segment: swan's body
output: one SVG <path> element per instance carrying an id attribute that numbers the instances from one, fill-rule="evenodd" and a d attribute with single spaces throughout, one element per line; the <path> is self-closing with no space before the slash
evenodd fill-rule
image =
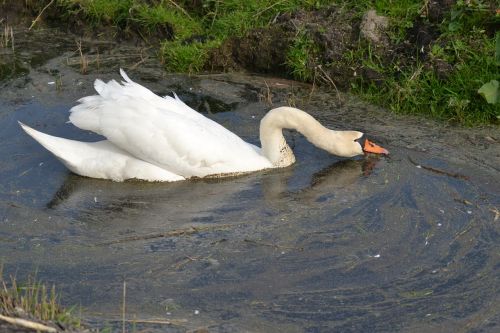
<path id="1" fill-rule="evenodd" d="M 356 131 L 333 131 L 324 127 L 307 113 L 294 108 L 282 107 L 271 110 L 261 121 L 260 134 L 262 149 L 245 141 L 217 123 L 203 116 L 185 104 L 177 97 L 160 97 L 133 81 L 121 70 L 125 82 L 120 84 L 113 80 L 107 83 L 96 79 L 94 86 L 98 94 L 80 99 L 80 104 L 70 110 L 70 122 L 79 128 L 103 135 L 107 140 L 91 143 L 81 142 L 47 135 L 22 124 L 24 130 L 59 159 L 73 172 L 83 176 L 121 181 L 133 178 L 151 181 L 176 181 L 196 177 L 241 173 L 276 167 L 285 167 L 295 162 L 295 158 L 282 133 L 283 128 L 296 129 L 315 145 L 339 156 L 350 157 L 363 153 L 362 146 L 356 141 L 364 134 Z"/>

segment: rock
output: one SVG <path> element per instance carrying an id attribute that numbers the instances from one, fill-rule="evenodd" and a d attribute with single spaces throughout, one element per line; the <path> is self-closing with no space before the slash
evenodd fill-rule
<path id="1" fill-rule="evenodd" d="M 386 34 L 386 31 L 389 26 L 389 22 L 387 17 L 377 15 L 376 10 L 369 10 L 363 15 L 361 24 L 360 25 L 360 32 L 361 36 L 371 43 L 377 46 L 385 46 L 389 45 L 389 40 Z"/>

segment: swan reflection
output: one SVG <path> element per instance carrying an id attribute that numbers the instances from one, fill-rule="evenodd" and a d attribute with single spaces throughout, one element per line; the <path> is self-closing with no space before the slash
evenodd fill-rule
<path id="1" fill-rule="evenodd" d="M 342 188 L 350 186 L 372 169 L 377 160 L 364 159 L 337 161 L 314 173 L 307 179 L 303 171 L 304 166 L 278 169 L 225 178 L 206 178 L 174 183 L 151 183 L 140 181 L 131 181 L 120 183 L 82 177 L 70 173 L 46 206 L 49 210 L 58 212 L 76 219 L 85 221 L 94 220 L 102 220 L 104 216 L 107 221 L 112 220 L 140 220 L 141 224 L 156 220 L 158 224 L 177 222 L 189 223 L 195 221 L 200 222 L 215 222 L 221 219 L 228 219 L 234 213 L 259 209 L 262 205 L 271 206 L 287 204 L 290 199 L 313 201 L 320 197 L 332 194 Z M 305 165 L 311 167 L 311 163 Z"/>

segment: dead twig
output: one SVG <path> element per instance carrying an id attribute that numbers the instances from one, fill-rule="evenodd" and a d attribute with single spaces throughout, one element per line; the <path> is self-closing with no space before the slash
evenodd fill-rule
<path id="1" fill-rule="evenodd" d="M 255 18 L 259 16 L 263 13 L 274 7 L 279 4 L 283 3 L 285 1 L 283 0 L 279 1 L 278 1 L 267 7 L 261 10 L 255 14 L 254 15 L 253 17 Z"/>
<path id="2" fill-rule="evenodd" d="M 449 243 L 451 244 L 456 241 L 462 236 L 468 232 L 473 228 L 473 225 L 474 221 L 470 223 L 466 226 L 466 228 L 461 231 L 455 235 L 455 236 L 452 242 Z"/>
<path id="3" fill-rule="evenodd" d="M 35 322 L 24 319 L 19 318 L 15 318 L 2 315 L 0 315 L 0 320 L 2 320 L 11 324 L 22 327 L 35 330 L 41 332 L 57 332 L 57 329 Z"/>
<path id="4" fill-rule="evenodd" d="M 321 65 L 319 65 L 315 67 L 317 68 L 315 69 L 319 69 L 322 75 L 321 77 L 326 81 L 330 83 L 334 88 L 336 92 L 339 102 L 343 102 L 342 101 L 339 90 L 338 89 L 335 83 L 331 77 L 324 71 Z"/>
<path id="5" fill-rule="evenodd" d="M 138 66 L 142 64 L 149 59 L 149 56 L 145 56 L 144 58 L 143 53 L 144 50 L 141 50 L 140 56 L 141 60 L 137 62 L 130 67 L 130 70 L 135 70 Z"/>
<path id="6" fill-rule="evenodd" d="M 202 259 L 198 257 L 194 257 L 186 256 L 183 260 L 175 264 L 174 267 L 177 269 L 179 269 L 189 263 L 192 262 Z"/>
<path id="7" fill-rule="evenodd" d="M 192 20 L 192 18 L 186 10 L 179 5 L 174 1 L 173 0 L 169 0 L 170 3 L 177 8 L 190 19 Z"/>
<path id="8" fill-rule="evenodd" d="M 266 86 L 266 92 L 264 96 L 263 97 L 264 99 L 267 103 L 268 104 L 272 106 L 273 105 L 272 98 L 272 94 L 269 86 L 266 80 L 264 80 L 264 82 Z"/>
<path id="9" fill-rule="evenodd" d="M 15 48 L 14 45 L 14 38 L 13 29 L 11 26 L 7 25 L 6 25 L 3 30 L 2 37 L 0 41 L 0 47 L 8 47 L 9 43 L 11 44 L 11 48 L 14 53 Z"/>
<path id="10" fill-rule="evenodd" d="M 53 4 L 55 0 L 51 0 L 41 11 L 38 15 L 32 22 L 28 30 L 31 30 L 39 20 L 41 17 L 44 11 Z"/>
<path id="11" fill-rule="evenodd" d="M 458 179 L 469 180 L 469 177 L 466 176 L 458 173 L 453 173 L 443 170 L 423 165 L 414 161 L 410 156 L 408 156 L 408 160 L 417 167 L 420 168 L 439 174 L 444 175 Z"/>
<path id="12" fill-rule="evenodd" d="M 459 202 L 465 205 L 472 206 L 474 206 L 478 208 L 480 207 L 476 204 L 473 204 L 473 203 L 465 199 L 461 198 L 454 198 L 454 201 Z"/>
<path id="13" fill-rule="evenodd" d="M 119 239 L 111 240 L 112 241 L 96 244 L 99 245 L 110 245 L 133 241 L 153 239 L 154 238 L 159 238 L 174 237 L 182 235 L 189 235 L 198 232 L 198 230 L 192 227 L 191 228 L 174 230 L 167 232 L 155 233 L 151 234 L 143 235 L 132 236 Z"/>
<path id="14" fill-rule="evenodd" d="M 83 55 L 82 46 L 82 41 L 80 40 L 78 41 L 76 41 L 78 49 L 80 56 L 80 70 L 81 74 L 86 74 L 88 67 L 88 63 L 89 65 L 88 59 Z"/>
<path id="15" fill-rule="evenodd" d="M 316 83 L 318 72 L 316 67 L 314 71 L 314 75 L 313 77 L 311 90 L 309 94 L 308 101 L 310 102 L 312 99 L 312 97 L 316 89 Z"/>
<path id="16" fill-rule="evenodd" d="M 126 321 L 126 281 L 124 281 L 123 284 L 123 292 L 122 310 L 122 333 L 126 333 L 126 325 L 125 327 Z"/>
<path id="17" fill-rule="evenodd" d="M 103 246 L 116 244 L 128 242 L 141 240 L 145 240 L 157 238 L 161 238 L 174 237 L 184 235 L 189 235 L 204 231 L 213 230 L 223 230 L 236 225 L 225 224 L 225 225 L 216 226 L 198 227 L 191 227 L 182 229 L 178 229 L 165 232 L 155 233 L 144 235 L 139 235 L 122 238 L 113 240 L 106 242 L 95 244 L 98 246 Z"/>
<path id="18" fill-rule="evenodd" d="M 174 325 L 178 326 L 182 325 L 187 322 L 189 322 L 185 319 L 181 319 L 163 320 L 159 320 L 153 319 L 149 320 L 145 319 L 144 320 L 138 319 L 128 319 L 124 321 L 127 323 L 134 323 L 149 324 L 170 325 Z M 114 322 L 122 322 L 122 319 L 108 319 L 105 321 Z"/>
<path id="19" fill-rule="evenodd" d="M 293 250 L 303 251 L 303 248 L 301 247 L 284 246 L 276 244 L 267 243 L 249 239 L 244 239 L 243 241 L 245 242 L 268 247 L 272 247 L 276 249 L 280 249 Z"/>
<path id="20" fill-rule="evenodd" d="M 99 54 L 95 55 L 87 54 L 86 56 L 85 54 L 86 66 L 95 64 L 99 70 L 100 65 L 114 64 L 121 61 L 132 61 L 136 59 L 142 59 L 142 55 L 134 53 L 130 53 L 123 55 L 103 56 Z M 66 63 L 70 66 L 75 66 L 80 65 L 81 67 L 82 61 L 80 53 L 77 57 L 67 58 Z M 78 40 L 77 43 L 77 48 L 78 46 Z M 141 60 L 138 61 L 142 62 Z"/>

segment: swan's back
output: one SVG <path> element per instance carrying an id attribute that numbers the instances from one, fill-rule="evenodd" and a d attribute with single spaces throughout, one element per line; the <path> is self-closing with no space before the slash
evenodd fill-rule
<path id="1" fill-rule="evenodd" d="M 212 174 L 243 172 L 252 171 L 271 167 L 271 163 L 259 153 L 260 149 L 244 141 L 236 135 L 217 123 L 205 117 L 189 107 L 177 97 L 161 97 L 129 79 L 122 70 L 121 74 L 125 81 L 121 84 L 113 80 L 107 83 L 96 79 L 94 86 L 98 94 L 80 99 L 79 104 L 71 109 L 70 121 L 79 128 L 92 131 L 104 136 L 115 145 L 136 157 L 187 178 L 193 176 L 201 177 Z"/>

